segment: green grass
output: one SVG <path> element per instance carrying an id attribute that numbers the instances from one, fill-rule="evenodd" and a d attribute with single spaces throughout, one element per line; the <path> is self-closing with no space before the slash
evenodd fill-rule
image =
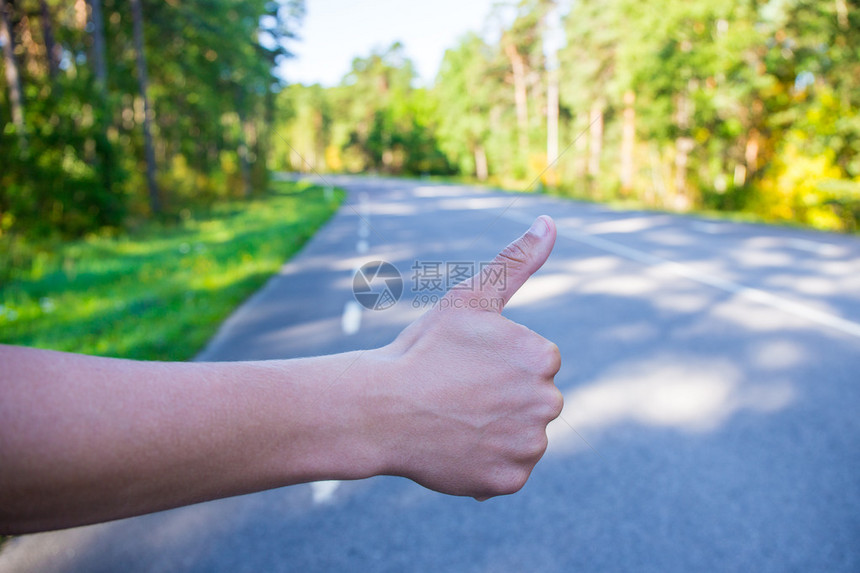
<path id="1" fill-rule="evenodd" d="M 344 197 L 340 190 L 327 200 L 322 187 L 286 182 L 272 183 L 271 192 L 259 199 L 222 203 L 204 212 L 193 214 L 177 226 L 167 227 L 153 223 L 121 238 L 96 238 L 64 243 L 36 258 L 28 271 L 13 273 L 13 280 L 0 286 L 0 343 L 14 344 L 99 355 L 148 360 L 188 360 L 198 352 L 232 310 L 257 289 L 293 255 L 335 211 Z"/>

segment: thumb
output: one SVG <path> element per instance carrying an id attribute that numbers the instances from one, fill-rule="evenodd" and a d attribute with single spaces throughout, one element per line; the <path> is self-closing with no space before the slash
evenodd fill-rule
<path id="1" fill-rule="evenodd" d="M 463 307 L 490 310 L 500 312 L 510 299 L 528 279 L 534 273 L 545 263 L 553 248 L 556 237 L 556 227 L 550 216 L 542 215 L 536 219 L 527 232 L 504 248 L 491 262 L 482 264 L 479 272 L 475 276 L 452 288 L 447 295 L 465 302 Z"/>

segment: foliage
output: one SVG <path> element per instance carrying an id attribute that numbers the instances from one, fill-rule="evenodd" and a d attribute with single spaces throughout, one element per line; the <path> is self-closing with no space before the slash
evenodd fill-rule
<path id="1" fill-rule="evenodd" d="M 493 108 L 501 102 L 496 102 L 495 85 L 485 80 L 494 72 L 492 48 L 479 36 L 473 33 L 463 37 L 458 45 L 446 51 L 441 66 L 435 91 L 440 107 L 444 112 L 440 118 L 439 137 L 444 150 L 458 167 L 460 172 L 484 179 L 490 174 L 481 164 L 486 161 L 484 145 L 491 135 L 490 115 Z"/>
<path id="2" fill-rule="evenodd" d="M 621 0 L 605 3 L 586 0 L 576 3 L 567 18 L 568 45 L 562 58 L 568 83 L 561 95 L 575 117 L 583 117 L 593 101 L 604 98 L 607 119 L 601 178 L 611 180 L 619 162 L 618 134 L 624 109 L 620 94 L 629 93 L 635 97 L 637 175 L 632 193 L 642 202 L 657 205 L 749 210 L 770 219 L 793 220 L 828 229 L 849 229 L 855 226 L 853 211 L 824 190 L 832 181 L 848 181 L 860 175 L 857 120 L 860 52 L 857 47 L 860 14 L 851 2 L 788 1 L 751 4 L 743 1 L 677 3 L 666 0 L 645 3 Z"/>
<path id="3" fill-rule="evenodd" d="M 223 201 L 210 208 L 186 213 L 180 225 L 168 227 L 156 222 L 149 223 L 127 237 L 96 237 L 47 246 L 34 253 L 28 269 L 19 268 L 11 279 L 0 286 L 0 342 L 134 359 L 187 360 L 197 353 L 230 311 L 269 277 L 333 214 L 343 197 L 342 191 L 329 201 L 321 187 L 282 182 L 272 185 L 272 192 L 251 201 Z"/>
<path id="4" fill-rule="evenodd" d="M 839 180 L 841 170 L 835 164 L 833 151 L 828 151 L 813 157 L 801 154 L 796 145 L 787 145 L 771 166 L 773 174 L 762 181 L 760 192 L 751 204 L 750 209 L 771 220 L 784 221 L 797 221 L 827 230 L 854 230 L 860 207 L 860 182 L 854 183 Z"/>
<path id="5" fill-rule="evenodd" d="M 340 86 L 327 89 L 319 86 L 290 86 L 279 101 L 288 111 L 281 114 L 277 129 L 275 167 L 304 171 L 344 170 L 353 172 L 368 171 L 392 174 L 451 174 L 453 170 L 446 155 L 441 151 L 436 135 L 437 111 L 434 100 L 426 90 L 414 87 L 415 74 L 413 66 L 398 42 L 383 51 L 375 51 L 365 58 L 354 58 L 350 72 L 344 77 Z"/>
<path id="6" fill-rule="evenodd" d="M 623 199 L 663 208 L 745 210 L 774 219 L 787 218 L 826 228 L 856 229 L 851 187 L 860 175 L 860 11 L 855 0 L 698 0 L 691 2 L 616 0 L 518 0 L 495 4 L 482 35 L 468 33 L 446 52 L 434 85 L 419 87 L 405 47 L 398 43 L 356 58 L 339 86 L 283 86 L 271 75 L 278 61 L 286 57 L 304 8 L 301 0 L 198 0 L 186 3 L 143 0 L 144 43 L 155 122 L 153 152 L 163 207 L 173 216 L 190 204 L 246 195 L 265 187 L 269 169 L 468 176 L 521 186 L 540 180 L 555 187 L 551 191 L 599 200 Z M 10 18 L 15 59 L 4 56 L 4 66 L 17 65 L 21 79 L 22 120 L 16 120 L 13 85 L 4 77 L 0 105 L 0 242 L 11 234 L 76 236 L 99 229 L 120 229 L 156 208 L 145 193 L 146 153 L 131 19 L 123 1 L 0 0 Z M 94 7 L 103 7 L 106 71 L 100 80 Z M 559 69 L 555 70 L 551 36 L 555 14 L 560 12 L 566 42 L 558 51 Z M 551 96 L 559 86 L 558 105 Z"/>
<path id="7" fill-rule="evenodd" d="M 598 200 L 622 199 L 661 208 L 745 211 L 773 220 L 789 219 L 828 229 L 855 229 L 858 223 L 852 189 L 860 176 L 860 8 L 850 0 L 776 0 L 765 2 L 698 0 L 690 2 L 620 0 L 561 2 L 524 0 L 498 4 L 488 18 L 485 35 L 467 34 L 445 53 L 437 78 L 430 88 L 414 88 L 414 72 L 401 44 L 356 60 L 340 87 L 291 86 L 289 97 L 278 102 L 295 112 L 279 116 L 278 130 L 296 151 L 283 165 L 303 170 L 374 171 L 393 173 L 455 173 L 505 184 L 529 185 L 550 166 L 555 173 L 541 180 L 558 184 L 552 191 Z M 566 43 L 558 52 L 560 99 L 557 128 L 559 157 L 550 157 L 550 71 L 546 42 L 552 10 L 562 10 Z M 431 162 L 410 160 L 430 156 Z"/>
<path id="8" fill-rule="evenodd" d="M 144 113 L 132 24 L 137 16 L 126 0 L 92 0 L 72 2 L 57 0 L 3 0 L 12 50 L 4 50 L 3 71 L 14 69 L 20 81 L 10 83 L 7 72 L 0 80 L 0 238 L 12 235 L 31 239 L 49 236 L 75 237 L 107 228 L 118 229 L 163 207 L 169 217 L 194 204 L 247 195 L 266 188 L 272 106 L 281 81 L 273 75 L 277 65 L 289 54 L 289 46 L 303 12 L 302 0 L 197 0 L 193 2 L 142 1 L 143 50 L 149 83 L 144 89 L 152 104 L 154 121 L 152 151 L 161 201 L 154 205 L 146 193 L 146 144 L 142 129 Z M 19 104 L 13 102 L 14 83 L 20 86 Z M 24 121 L 16 121 L 16 110 L 20 110 Z"/>

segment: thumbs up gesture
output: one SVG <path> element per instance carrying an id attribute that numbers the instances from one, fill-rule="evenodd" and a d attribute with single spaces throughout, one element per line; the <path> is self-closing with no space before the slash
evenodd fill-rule
<path id="1" fill-rule="evenodd" d="M 501 316 L 501 311 L 510 298 L 547 259 L 556 239 L 555 225 L 548 216 L 539 217 L 527 232 L 503 249 L 482 271 L 449 291 L 433 308 L 404 330 L 393 343 L 381 349 L 393 375 L 382 391 L 394 408 L 384 408 L 390 419 L 383 421 L 392 431 L 388 441 L 389 461 L 385 473 L 406 476 L 425 486 L 444 493 L 471 496 L 480 499 L 517 492 L 547 448 L 546 425 L 561 413 L 563 399 L 553 380 L 561 365 L 557 346 L 530 330 Z"/>

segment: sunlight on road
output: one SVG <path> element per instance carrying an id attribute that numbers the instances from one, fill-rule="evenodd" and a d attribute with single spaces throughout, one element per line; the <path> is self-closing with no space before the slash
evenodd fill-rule
<path id="1" fill-rule="evenodd" d="M 471 194 L 476 192 L 475 188 L 467 186 L 445 185 L 428 185 L 424 186 L 415 187 L 412 192 L 415 197 L 424 198 L 455 197 L 461 197 L 465 194 Z"/>
<path id="2" fill-rule="evenodd" d="M 784 408 L 792 402 L 795 394 L 792 386 L 778 381 L 763 383 L 742 381 L 740 370 L 723 360 L 702 361 L 696 364 L 668 355 L 619 365 L 591 383 L 568 391 L 565 396 L 565 406 L 560 418 L 550 424 L 547 431 L 550 441 L 550 451 L 556 453 L 572 451 L 588 447 L 568 426 L 573 427 L 587 439 L 598 431 L 614 425 L 632 423 L 647 426 L 672 428 L 692 432 L 712 431 L 738 411 L 772 412 Z"/>
<path id="3" fill-rule="evenodd" d="M 438 203 L 438 209 L 443 210 L 452 210 L 456 211 L 463 210 L 482 210 L 503 209 L 508 208 L 513 201 L 507 197 L 460 197 L 462 198 L 440 200 Z"/>
<path id="4" fill-rule="evenodd" d="M 666 224 L 672 220 L 665 216 L 647 216 L 645 217 L 621 217 L 611 220 L 592 224 L 580 230 L 587 233 L 598 234 L 632 233 L 650 229 L 659 226 Z"/>
<path id="5" fill-rule="evenodd" d="M 514 308 L 521 307 L 553 297 L 567 295 L 582 282 L 582 278 L 569 274 L 552 274 L 532 277 L 511 299 L 506 306 L 506 308 Z"/>

